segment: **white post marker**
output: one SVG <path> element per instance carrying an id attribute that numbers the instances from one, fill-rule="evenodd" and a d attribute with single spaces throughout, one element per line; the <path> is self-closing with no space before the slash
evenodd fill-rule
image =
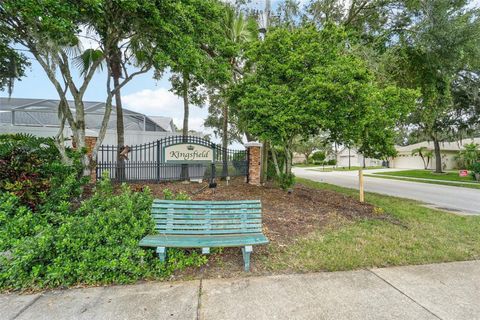
<path id="1" fill-rule="evenodd" d="M 361 167 L 359 170 L 359 190 L 360 196 L 359 194 L 360 200 L 360 202 L 364 202 L 364 183 L 363 174 L 363 170 Z"/>

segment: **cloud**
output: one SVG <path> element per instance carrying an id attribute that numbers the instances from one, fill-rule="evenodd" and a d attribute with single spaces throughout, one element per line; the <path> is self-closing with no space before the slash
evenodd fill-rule
<path id="1" fill-rule="evenodd" d="M 190 117 L 189 120 L 189 130 L 193 130 L 201 132 L 206 132 L 204 125 L 204 119 L 200 117 Z M 183 118 L 174 117 L 173 120 L 175 124 L 178 128 L 182 128 L 183 126 Z"/>
<path id="2" fill-rule="evenodd" d="M 183 100 L 164 87 L 154 89 L 146 89 L 122 96 L 125 108 L 148 115 L 155 116 L 162 116 L 171 117 L 178 128 L 183 128 Z M 201 108 L 190 106 L 189 129 L 201 132 L 210 132 L 204 128 L 204 120 L 208 114 L 207 108 Z"/>
<path id="3" fill-rule="evenodd" d="M 122 99 L 126 108 L 135 111 L 148 115 L 171 116 L 166 114 L 178 113 L 178 112 L 183 110 L 183 103 L 180 98 L 165 88 L 158 88 L 154 90 L 146 89 L 123 96 Z"/>

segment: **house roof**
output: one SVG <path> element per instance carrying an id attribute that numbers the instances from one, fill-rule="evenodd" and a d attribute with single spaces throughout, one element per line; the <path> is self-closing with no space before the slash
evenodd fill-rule
<path id="1" fill-rule="evenodd" d="M 0 98 L 0 125 L 4 125 L 47 126 L 57 127 L 61 124 L 58 115 L 58 110 L 59 100 L 49 99 Z M 143 114 L 123 108 L 125 130 L 152 131 L 168 131 L 163 127 L 149 117 Z M 86 128 L 94 130 L 100 129 L 105 109 L 105 103 L 101 102 L 88 101 L 84 101 Z M 108 129 L 116 129 L 116 115 L 115 106 L 112 106 L 112 110 L 108 125 Z M 69 100 L 68 104 L 73 113 L 75 113 L 75 106 L 73 101 Z"/>
<path id="2" fill-rule="evenodd" d="M 453 142 L 441 142 L 440 147 L 442 151 L 458 151 L 462 149 L 465 144 L 475 143 L 480 144 L 480 137 L 476 138 L 470 138 L 457 141 Z M 398 152 L 407 152 L 411 153 L 415 149 L 422 147 L 425 147 L 433 151 L 434 147 L 433 141 L 423 141 L 418 143 L 406 146 L 394 146 Z"/>
<path id="3" fill-rule="evenodd" d="M 168 132 L 172 132 L 174 131 L 173 120 L 171 117 L 157 116 L 149 116 L 149 118 L 166 131 Z"/>

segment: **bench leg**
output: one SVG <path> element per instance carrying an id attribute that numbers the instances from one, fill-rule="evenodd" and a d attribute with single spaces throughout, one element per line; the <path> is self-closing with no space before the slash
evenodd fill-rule
<path id="1" fill-rule="evenodd" d="M 210 252 L 210 248 L 208 247 L 204 247 L 206 248 L 202 248 L 202 254 L 209 254 Z"/>
<path id="2" fill-rule="evenodd" d="M 164 247 L 157 247 L 156 251 L 161 262 L 165 262 L 166 258 L 166 248 Z"/>
<path id="3" fill-rule="evenodd" d="M 250 255 L 253 250 L 253 247 L 251 246 L 244 246 L 246 247 L 242 248 L 242 252 L 244 261 L 244 268 L 246 272 L 249 272 L 250 268 Z"/>

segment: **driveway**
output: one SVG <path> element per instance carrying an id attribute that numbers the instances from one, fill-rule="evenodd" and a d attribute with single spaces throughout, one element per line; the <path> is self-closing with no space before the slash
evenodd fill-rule
<path id="1" fill-rule="evenodd" d="M 470 261 L 429 265 L 323 273 L 300 274 L 224 279 L 208 279 L 179 282 L 148 282 L 135 285 L 63 290 L 58 290 L 34 295 L 0 294 L 0 320 L 130 320 L 177 319 L 181 320 L 306 319 L 330 319 L 361 320 L 365 319 L 462 320 L 480 319 L 480 261 Z"/>
<path id="2" fill-rule="evenodd" d="M 479 203 L 480 195 L 480 189 L 472 189 L 460 187 L 440 185 L 424 183 L 369 177 L 364 177 L 365 185 L 364 183 L 365 191 L 422 201 L 428 205 L 437 208 L 458 213 L 467 214 L 480 215 L 480 207 Z M 344 187 L 358 189 L 358 171 L 341 171 L 323 172 L 311 170 L 311 168 L 297 168 L 293 170 L 296 176 L 320 182 L 324 182 Z M 380 169 L 378 170 L 366 170 L 365 173 L 370 173 L 388 170 L 393 171 L 393 169 Z"/>

